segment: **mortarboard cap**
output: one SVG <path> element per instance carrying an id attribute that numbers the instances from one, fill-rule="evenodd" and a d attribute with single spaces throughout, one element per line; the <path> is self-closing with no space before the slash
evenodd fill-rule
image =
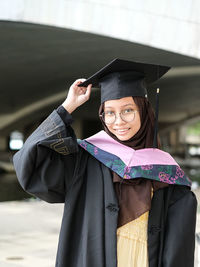
<path id="1" fill-rule="evenodd" d="M 166 66 L 136 62 L 119 59 L 117 58 L 112 61 L 105 66 L 90 77 L 85 81 L 78 86 L 87 87 L 90 83 L 94 87 L 101 87 L 101 103 L 110 100 L 117 99 L 129 96 L 141 96 L 145 97 L 147 94 L 146 85 L 150 84 L 154 82 L 163 76 L 171 67 Z"/>

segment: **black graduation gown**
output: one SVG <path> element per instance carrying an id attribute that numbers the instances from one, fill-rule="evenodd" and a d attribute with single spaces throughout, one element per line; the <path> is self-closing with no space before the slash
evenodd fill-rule
<path id="1" fill-rule="evenodd" d="M 116 196 L 113 185 L 111 171 L 105 166 L 94 158 L 87 152 L 77 145 L 75 134 L 70 126 L 72 120 L 70 114 L 67 114 L 67 123 L 66 125 L 55 110 L 50 115 L 34 132 L 27 140 L 21 150 L 14 155 L 14 164 L 19 181 L 24 190 L 50 203 L 65 203 L 61 229 L 60 233 L 56 263 L 56 267 L 117 267 L 117 242 L 116 237 L 118 210 L 119 210 Z M 194 195 L 187 186 L 170 185 L 169 187 L 155 191 L 152 201 L 152 207 L 149 214 L 148 229 L 148 241 L 149 267 L 194 267 L 195 230 L 197 201 Z"/>

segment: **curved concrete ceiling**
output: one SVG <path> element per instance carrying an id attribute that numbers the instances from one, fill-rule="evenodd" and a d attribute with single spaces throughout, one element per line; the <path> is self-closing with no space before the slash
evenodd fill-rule
<path id="1" fill-rule="evenodd" d="M 0 21 L 0 34 L 1 38 L 0 47 L 1 54 L 0 67 L 0 100 L 0 118 L 3 126 L 0 130 L 16 127 L 21 119 L 28 117 L 29 122 L 36 120 L 47 115 L 50 110 L 58 105 L 64 99 L 65 91 L 76 78 L 87 77 L 116 57 L 139 61 L 169 65 L 174 67 L 159 84 L 162 88 L 160 96 L 160 121 L 170 123 L 179 121 L 200 114 L 200 60 L 165 51 L 142 45 L 107 37 L 62 28 L 40 25 L 16 22 Z M 98 97 L 98 93 L 94 93 L 90 102 L 75 112 L 75 116 L 88 117 L 97 116 L 97 112 L 93 112 L 94 109 L 98 109 L 99 102 Z M 150 88 L 150 100 L 154 97 Z M 13 119 L 16 114 L 19 116 Z"/>

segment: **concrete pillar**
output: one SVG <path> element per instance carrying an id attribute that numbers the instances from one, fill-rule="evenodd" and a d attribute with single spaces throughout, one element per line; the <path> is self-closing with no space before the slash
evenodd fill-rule
<path id="1" fill-rule="evenodd" d="M 7 149 L 7 136 L 0 136 L 0 151 L 6 151 Z"/>
<path id="2" fill-rule="evenodd" d="M 78 139 L 82 139 L 83 133 L 83 121 L 79 119 L 77 119 L 73 122 L 72 126 L 76 134 L 76 136 Z"/>
<path id="3" fill-rule="evenodd" d="M 176 129 L 174 129 L 170 131 L 170 145 L 174 147 L 177 145 L 177 133 Z"/>
<path id="4" fill-rule="evenodd" d="M 187 125 L 186 127 L 185 125 L 181 127 L 179 133 L 180 133 L 179 136 L 179 142 L 183 144 L 185 144 L 186 140 L 187 130 Z"/>

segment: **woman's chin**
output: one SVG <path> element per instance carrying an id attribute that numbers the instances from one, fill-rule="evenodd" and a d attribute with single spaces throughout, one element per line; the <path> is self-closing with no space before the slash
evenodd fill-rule
<path id="1" fill-rule="evenodd" d="M 112 133 L 116 136 L 118 140 L 123 141 L 127 141 L 131 139 L 138 131 L 140 129 L 136 130 L 134 128 L 134 131 L 130 129 L 125 133 L 117 133 L 116 131 L 112 131 Z"/>
<path id="2" fill-rule="evenodd" d="M 126 141 L 130 139 L 131 137 L 128 135 L 123 135 L 115 134 L 116 137 L 121 141 Z"/>

